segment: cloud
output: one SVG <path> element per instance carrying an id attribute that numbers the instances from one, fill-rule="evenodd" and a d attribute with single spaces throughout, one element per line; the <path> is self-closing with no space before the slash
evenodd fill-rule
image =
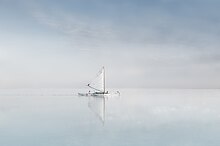
<path id="1" fill-rule="evenodd" d="M 21 5 L 25 5 L 28 12 L 23 19 L 22 23 L 29 26 L 29 30 L 36 30 L 35 33 L 31 32 L 31 35 L 24 35 L 27 31 L 22 29 L 22 35 L 18 33 L 14 36 L 14 40 L 15 44 L 10 47 L 12 39 L 5 43 L 6 48 L 14 48 L 12 52 L 23 66 L 27 67 L 24 62 L 32 63 L 35 67 L 27 66 L 31 73 L 38 69 L 47 70 L 46 73 L 42 70 L 41 74 L 46 81 L 46 74 L 53 74 L 55 79 L 58 74 L 60 82 L 65 77 L 67 82 L 68 78 L 72 78 L 70 74 L 74 74 L 83 78 L 81 72 L 85 73 L 85 76 L 90 75 L 87 71 L 95 72 L 103 64 L 111 68 L 110 75 L 114 76 L 113 81 L 117 80 L 117 84 L 122 86 L 133 85 L 138 87 L 153 84 L 156 86 L 173 86 L 182 85 L 191 87 L 192 83 L 196 86 L 200 84 L 202 79 L 203 84 L 219 86 L 217 82 L 212 84 L 214 78 L 220 78 L 216 75 L 220 72 L 218 69 L 220 49 L 219 51 L 219 15 L 217 5 L 218 1 L 175 1 L 171 0 L 151 1 L 144 1 L 140 0 L 136 1 L 128 0 L 119 2 L 117 1 L 105 1 L 98 0 L 88 1 L 84 0 L 64 1 L 60 2 L 56 1 L 52 3 L 47 1 L 39 0 L 21 0 Z M 65 72 L 54 74 L 57 68 L 62 68 Z M 123 74 L 122 77 L 118 77 L 118 70 Z M 210 83 L 204 78 L 210 78 Z M 71 72 L 67 77 L 66 71 Z M 32 18 L 25 18 L 30 15 Z M 18 62 L 12 59 L 11 61 Z"/>
<path id="2" fill-rule="evenodd" d="M 219 26 L 214 19 L 210 19 L 210 16 L 214 17 L 216 9 L 209 11 L 202 11 L 207 7 L 214 7 L 215 4 L 195 1 L 178 2 L 174 1 L 147 2 L 141 1 L 136 2 L 128 1 L 123 1 L 119 6 L 115 1 L 111 2 L 103 1 L 95 1 L 91 2 L 90 9 L 83 11 L 83 12 L 78 9 L 74 9 L 77 6 L 84 10 L 87 5 L 83 6 L 84 2 L 74 1 L 72 4 L 73 10 L 65 11 L 66 7 L 69 3 L 65 0 L 58 8 L 52 5 L 51 8 L 45 7 L 45 2 L 41 2 L 33 1 L 35 2 L 32 6 L 31 10 L 34 18 L 36 18 L 38 22 L 51 28 L 68 36 L 72 44 L 85 50 L 91 48 L 95 51 L 96 49 L 107 48 L 106 46 L 110 46 L 109 48 L 113 49 L 113 47 L 120 49 L 127 50 L 128 45 L 132 49 L 148 49 L 153 45 L 172 47 L 179 49 L 179 46 L 183 46 L 185 50 L 192 49 L 196 51 L 209 47 L 210 50 L 210 43 L 212 48 L 219 45 L 217 40 L 218 34 L 216 31 L 220 31 L 218 27 Z"/>
<path id="3" fill-rule="evenodd" d="M 57 12 L 53 11 L 49 13 L 47 9 L 42 9 L 44 8 L 39 5 L 41 4 L 34 4 L 35 9 L 31 9 L 32 16 L 41 24 L 46 26 L 68 37 L 70 39 L 68 40 L 74 47 L 78 47 L 82 50 L 87 50 L 97 48 L 95 49 L 100 49 L 103 45 L 104 44 L 109 44 L 109 41 L 116 41 L 117 37 L 115 33 L 111 24 L 106 23 L 101 21 L 98 21 L 91 19 L 87 16 L 78 16 L 75 14 L 68 14 L 70 13 L 64 11 L 62 12 Z"/>

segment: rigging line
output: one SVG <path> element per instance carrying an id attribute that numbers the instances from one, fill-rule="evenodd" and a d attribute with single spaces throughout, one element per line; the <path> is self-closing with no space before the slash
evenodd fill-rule
<path id="1" fill-rule="evenodd" d="M 89 83 L 87 86 L 95 90 L 102 92 L 102 91 L 91 86 L 90 85 Z"/>
<path id="2" fill-rule="evenodd" d="M 89 84 L 90 82 L 90 84 L 94 82 L 97 77 L 100 77 L 98 76 L 102 73 L 102 69 L 104 68 L 101 68 L 94 78 L 91 80 L 90 80 Z"/>

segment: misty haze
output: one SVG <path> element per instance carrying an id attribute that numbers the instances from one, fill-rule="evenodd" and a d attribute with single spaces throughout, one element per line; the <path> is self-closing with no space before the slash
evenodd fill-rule
<path id="1" fill-rule="evenodd" d="M 220 142 L 218 137 L 220 133 L 220 80 L 220 26 L 219 28 L 220 18 L 219 2 L 215 0 L 187 0 L 183 1 L 177 0 L 68 0 L 59 1 L 28 0 L 0 0 L 0 132 L 0 146 L 71 146 L 75 145 L 84 146 L 119 146 L 123 145 L 140 146 L 219 146 Z"/>

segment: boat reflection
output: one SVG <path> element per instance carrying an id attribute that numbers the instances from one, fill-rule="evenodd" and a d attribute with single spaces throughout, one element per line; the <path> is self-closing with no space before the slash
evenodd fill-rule
<path id="1" fill-rule="evenodd" d="M 89 108 L 96 116 L 104 125 L 105 122 L 105 103 L 106 97 L 104 96 L 90 96 L 88 99 L 88 106 Z"/>

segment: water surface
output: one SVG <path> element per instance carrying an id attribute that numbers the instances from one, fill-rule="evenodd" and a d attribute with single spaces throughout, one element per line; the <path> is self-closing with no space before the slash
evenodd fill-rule
<path id="1" fill-rule="evenodd" d="M 121 95 L 120 97 L 97 98 L 93 97 L 78 97 L 75 93 L 83 91 L 78 89 L 62 89 L 57 90 L 53 89 L 20 89 L 16 90 L 0 90 L 0 146 L 93 146 L 158 146 L 220 146 L 220 90 L 214 89 L 124 89 L 120 89 Z"/>

